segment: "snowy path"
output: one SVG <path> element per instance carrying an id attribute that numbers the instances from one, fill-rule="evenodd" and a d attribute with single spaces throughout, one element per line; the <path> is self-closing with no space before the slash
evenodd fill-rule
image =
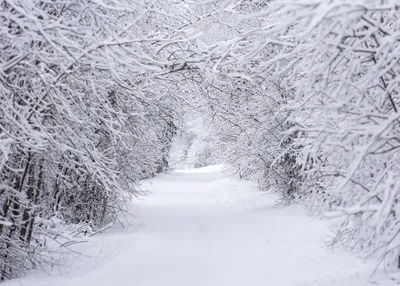
<path id="1" fill-rule="evenodd" d="M 5 285 L 42 286 L 187 286 L 319 286 L 367 286 L 368 272 L 372 268 L 346 253 L 333 253 L 325 248 L 322 238 L 329 233 L 325 221 L 308 218 L 299 207 L 284 208 L 276 207 L 272 196 L 257 192 L 253 186 L 246 182 L 233 181 L 221 172 L 218 167 L 209 167 L 186 173 L 176 172 L 156 178 L 145 185 L 152 192 L 134 205 L 136 217 L 132 221 L 132 226 L 123 229 L 117 227 L 95 237 L 86 246 L 76 246 L 85 256 L 66 261 L 74 265 L 69 274 L 48 276 L 44 274 L 32 273 L 27 277 L 5 283 Z"/>

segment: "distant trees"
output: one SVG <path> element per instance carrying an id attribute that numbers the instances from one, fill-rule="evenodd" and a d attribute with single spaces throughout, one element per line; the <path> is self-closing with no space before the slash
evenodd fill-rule
<path id="1" fill-rule="evenodd" d="M 258 182 L 261 189 L 266 190 L 273 190 L 280 194 L 285 203 L 289 203 L 293 194 L 297 188 L 297 181 L 299 168 L 296 164 L 296 154 L 291 145 L 291 135 L 285 134 L 291 125 L 288 119 L 290 112 L 282 108 L 291 95 L 291 91 L 282 89 L 277 82 L 260 79 L 252 81 L 234 79 L 230 89 L 223 92 L 219 89 L 214 96 L 208 94 L 209 99 L 212 103 L 213 120 L 212 125 L 215 131 L 211 131 L 214 137 L 218 138 L 219 144 L 223 146 L 224 153 L 223 157 L 226 164 L 242 178 L 254 180 Z"/>

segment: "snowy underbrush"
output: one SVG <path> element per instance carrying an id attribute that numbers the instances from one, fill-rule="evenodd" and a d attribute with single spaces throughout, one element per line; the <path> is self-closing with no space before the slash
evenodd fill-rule
<path id="1" fill-rule="evenodd" d="M 36 268 L 35 272 L 39 270 L 49 274 L 54 272 L 59 273 L 64 272 L 68 267 L 68 261 L 71 256 L 82 256 L 77 249 L 77 245 L 86 244 L 91 241 L 92 236 L 108 228 L 112 224 L 97 230 L 92 223 L 88 223 L 68 224 L 60 218 L 54 217 L 46 219 L 37 217 L 36 222 L 38 225 L 35 230 L 31 244 L 27 252 L 30 258 L 30 264 L 26 265 L 27 269 L 32 268 Z"/>

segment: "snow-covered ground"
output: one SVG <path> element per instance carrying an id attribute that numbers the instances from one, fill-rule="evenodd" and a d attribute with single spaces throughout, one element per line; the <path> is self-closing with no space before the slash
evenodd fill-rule
<path id="1" fill-rule="evenodd" d="M 247 182 L 233 180 L 221 170 L 220 165 L 193 170 L 172 172 L 144 183 L 141 188 L 149 190 L 149 195 L 135 202 L 132 208 L 136 216 L 127 219 L 132 223 L 124 228 L 116 226 L 90 239 L 89 243 L 73 245 L 73 249 L 81 254 L 68 256 L 48 273 L 41 271 L 30 272 L 26 277 L 6 282 L 5 286 L 176 286 L 308 286 L 364 286 L 379 281 L 385 286 L 395 284 L 382 276 L 369 279 L 369 275 L 373 269 L 373 263 L 366 264 L 345 252 L 334 252 L 326 248 L 324 242 L 330 232 L 325 221 L 308 217 L 300 207 L 280 207 L 275 204 L 275 199 L 272 195 L 258 192 L 255 186 Z"/>

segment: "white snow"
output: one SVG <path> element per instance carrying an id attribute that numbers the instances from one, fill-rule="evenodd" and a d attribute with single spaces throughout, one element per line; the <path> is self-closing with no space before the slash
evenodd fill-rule
<path id="1" fill-rule="evenodd" d="M 71 247 L 83 255 L 66 256 L 61 268 L 55 267 L 48 273 L 33 271 L 23 278 L 5 282 L 5 286 L 176 286 L 323 286 L 365 286 L 372 282 L 381 281 L 384 286 L 395 284 L 382 277 L 369 278 L 370 274 L 373 270 L 373 263 L 364 263 L 347 252 L 337 252 L 327 249 L 324 242 L 329 234 L 328 222 L 308 217 L 301 207 L 282 207 L 275 204 L 275 196 L 259 192 L 254 184 L 247 182 L 234 180 L 228 175 L 221 171 L 221 165 L 193 170 L 172 172 L 143 183 L 142 188 L 150 190 L 148 196 L 134 202 L 132 209 L 136 216 L 128 218 L 132 224 L 126 227 L 116 226 L 90 239 L 88 243 L 75 245 Z"/>

